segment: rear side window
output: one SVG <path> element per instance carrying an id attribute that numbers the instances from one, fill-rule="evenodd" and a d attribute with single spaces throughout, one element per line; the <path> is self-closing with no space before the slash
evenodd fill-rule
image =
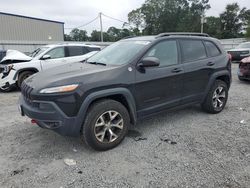
<path id="1" fill-rule="evenodd" d="M 182 51 L 182 57 L 184 62 L 196 61 L 197 60 L 203 59 L 207 57 L 206 53 L 205 48 L 202 41 L 198 40 L 181 40 L 180 43 Z"/>
<path id="2" fill-rule="evenodd" d="M 209 41 L 205 41 L 205 44 L 208 54 L 209 57 L 212 57 L 220 55 L 221 53 L 217 46 L 213 43 Z"/>
<path id="3" fill-rule="evenodd" d="M 86 47 L 78 46 L 69 46 L 67 47 L 68 51 L 68 56 L 71 56 L 69 57 L 74 56 L 80 56 L 85 54 L 89 52 L 88 49 L 84 48 Z"/>

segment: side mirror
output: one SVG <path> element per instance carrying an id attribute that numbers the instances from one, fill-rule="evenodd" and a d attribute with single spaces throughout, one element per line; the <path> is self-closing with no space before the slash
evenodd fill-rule
<path id="1" fill-rule="evenodd" d="M 158 58 L 154 57 L 147 57 L 143 59 L 139 62 L 138 66 L 142 68 L 149 67 L 156 67 L 160 65 L 160 60 Z"/>
<path id="2" fill-rule="evenodd" d="M 51 56 L 49 55 L 45 55 L 40 59 L 43 60 L 51 59 Z"/>

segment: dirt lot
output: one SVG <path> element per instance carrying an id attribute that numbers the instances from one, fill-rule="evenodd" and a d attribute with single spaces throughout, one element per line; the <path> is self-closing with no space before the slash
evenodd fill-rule
<path id="1" fill-rule="evenodd" d="M 84 187 L 201 187 L 250 187 L 250 83 L 239 82 L 236 76 L 236 63 L 233 67 L 233 81 L 228 104 L 222 113 L 215 115 L 210 115 L 202 112 L 198 106 L 159 115 L 143 121 L 138 124 L 135 131 L 130 131 L 128 136 L 120 146 L 110 151 L 104 152 L 96 152 L 86 148 L 77 138 L 69 138 L 60 136 L 53 132 L 42 129 L 30 123 L 29 119 L 20 116 L 16 105 L 20 92 L 15 92 L 7 94 L 0 93 L 0 187 Z M 76 160 L 76 165 L 69 166 L 64 163 L 64 159 L 72 159 Z"/>

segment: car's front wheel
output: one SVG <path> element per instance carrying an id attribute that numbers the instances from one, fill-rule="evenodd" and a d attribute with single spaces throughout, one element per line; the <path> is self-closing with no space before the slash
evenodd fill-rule
<path id="1" fill-rule="evenodd" d="M 0 91 L 3 92 L 9 92 L 15 89 L 13 88 L 16 88 L 15 85 L 7 85 L 9 86 L 4 86 L 0 87 Z"/>
<path id="2" fill-rule="evenodd" d="M 224 108 L 226 104 L 228 97 L 228 89 L 227 85 L 224 81 L 220 80 L 216 80 L 215 82 L 208 93 L 205 100 L 202 104 L 202 106 L 203 110 L 209 113 L 215 114 L 221 112 Z"/>
<path id="3" fill-rule="evenodd" d="M 17 85 L 20 89 L 21 87 L 21 86 L 24 80 L 31 76 L 31 75 L 35 73 L 31 71 L 25 71 L 21 73 L 20 73 L 18 77 Z"/>
<path id="4" fill-rule="evenodd" d="M 119 145 L 121 141 L 125 138 L 128 128 L 130 122 L 130 118 L 127 110 L 124 105 L 117 101 L 111 100 L 101 100 L 101 101 L 94 103 L 87 112 L 87 116 L 81 131 L 81 136 L 87 145 L 96 150 L 103 151 L 111 149 Z"/>

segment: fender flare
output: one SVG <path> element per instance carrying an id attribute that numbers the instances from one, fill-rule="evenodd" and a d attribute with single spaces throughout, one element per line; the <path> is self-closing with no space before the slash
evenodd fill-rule
<path id="1" fill-rule="evenodd" d="M 227 76 L 229 79 L 231 83 L 231 78 L 230 80 L 231 75 L 228 70 L 225 70 L 217 72 L 212 75 L 211 76 L 205 91 L 204 98 L 203 96 L 202 102 L 204 102 L 204 100 L 205 100 L 208 93 L 213 84 L 218 77 L 223 76 Z"/>
<path id="2" fill-rule="evenodd" d="M 113 89 L 108 89 L 95 92 L 91 93 L 87 96 L 83 102 L 77 115 L 76 122 L 77 126 L 79 129 L 80 130 L 82 125 L 84 122 L 87 114 L 87 110 L 88 110 L 92 102 L 96 100 L 114 95 L 121 95 L 125 98 L 128 105 L 128 110 L 131 120 L 132 124 L 135 124 L 137 120 L 136 111 L 136 107 L 134 98 L 132 94 L 128 89 L 124 88 L 111 88 Z"/>
<path id="3" fill-rule="evenodd" d="M 20 72 L 27 71 L 34 71 L 35 73 L 40 71 L 36 68 L 32 67 L 28 68 L 24 68 L 17 70 L 14 76 L 13 80 L 16 80 L 17 79 Z"/>

